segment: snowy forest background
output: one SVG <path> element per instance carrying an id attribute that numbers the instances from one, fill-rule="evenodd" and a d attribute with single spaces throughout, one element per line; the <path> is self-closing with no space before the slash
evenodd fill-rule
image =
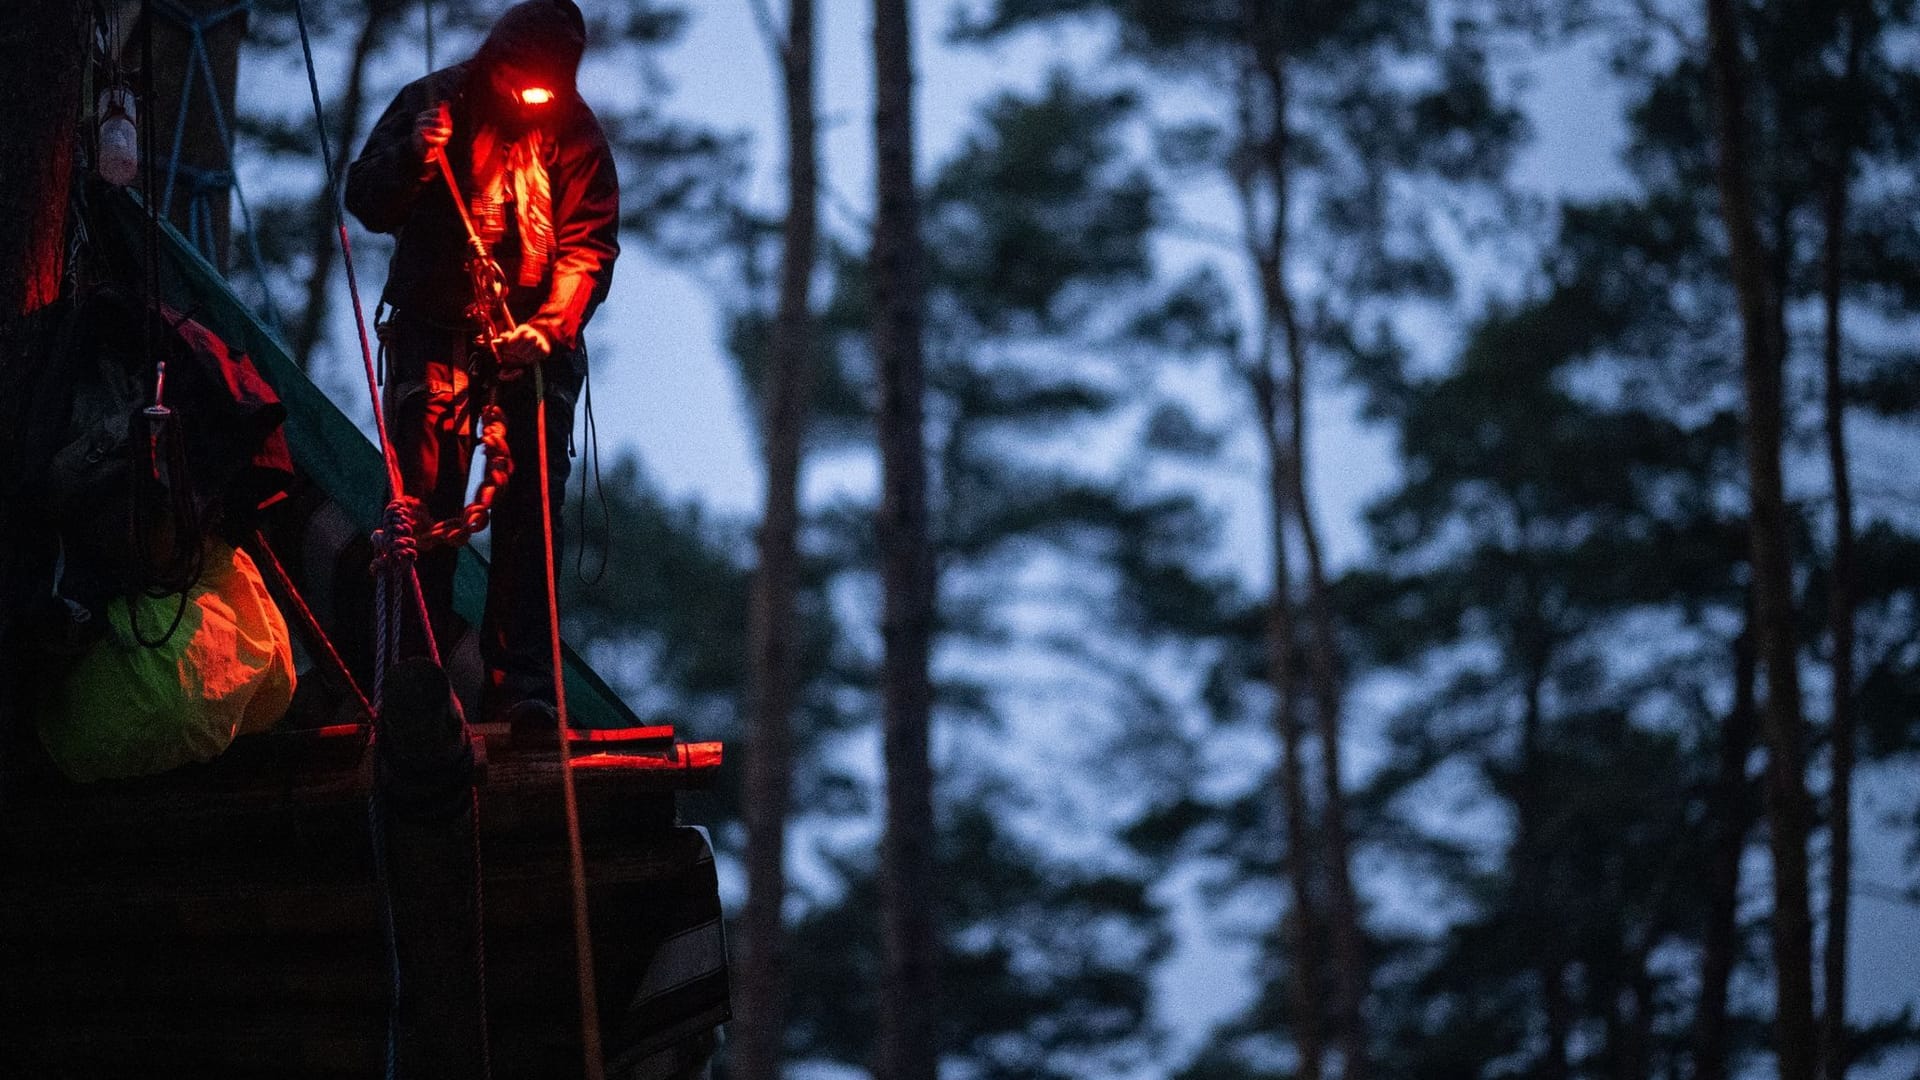
<path id="1" fill-rule="evenodd" d="M 938 1054 L 946 1077 L 1721 1077 L 1801 1075 L 1775 1036 L 1824 1028 L 1837 970 L 1848 1025 L 1822 1075 L 1920 1077 L 1920 365 L 1920 14 L 1909 0 L 1369 0 L 1241 5 L 1220 0 L 926 0 L 911 6 L 926 302 L 928 511 L 938 584 L 932 660 Z M 747 903 L 750 623 L 789 189 L 781 56 L 793 9 L 770 0 L 584 0 L 594 31 L 582 88 L 617 144 L 627 244 L 613 296 L 590 329 L 607 514 L 585 501 L 585 575 L 566 572 L 567 633 L 642 714 L 730 744 L 727 783 L 686 812 L 714 829 L 730 911 Z M 870 243 L 875 218 L 870 7 L 833 0 L 816 10 L 820 182 L 800 478 L 784 972 L 773 974 L 787 1076 L 862 1075 L 890 995 L 877 916 L 883 803 Z M 236 243 L 232 275 L 258 299 L 264 281 L 297 354 L 351 415 L 366 415 L 289 3 L 257 0 L 242 55 L 237 163 L 264 267 Z M 1766 283 L 1784 359 L 1784 463 L 1800 725 L 1784 729 L 1803 761 L 1768 753 L 1780 708 L 1753 615 L 1741 282 Z M 440 65 L 467 55 L 494 11 L 470 0 L 311 3 L 334 145 L 357 144 L 398 85 L 424 72 L 427 12 Z M 1728 244 L 1708 10 L 1737 26 L 1756 251 Z M 1780 952 L 1779 800 L 1799 784 L 1810 955 Z M 729 1075 L 770 1076 L 767 1055 L 737 1061 L 769 1005 L 744 999 Z M 355 232 L 368 302 L 382 279 L 387 240 Z M 1843 421 L 1851 514 L 1838 515 L 1830 425 Z M 736 927 L 737 981 L 773 955 Z M 1835 611 L 1851 612 L 1850 676 L 1835 647 Z"/>

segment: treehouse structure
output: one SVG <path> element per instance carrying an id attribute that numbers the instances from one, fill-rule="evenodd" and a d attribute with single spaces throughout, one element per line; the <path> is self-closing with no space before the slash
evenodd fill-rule
<path id="1" fill-rule="evenodd" d="M 671 726 L 644 723 L 569 649 L 562 667 L 574 726 L 565 737 L 463 721 L 479 694 L 477 634 L 486 569 L 479 555 L 462 549 L 452 631 L 438 646 L 443 664 L 378 657 L 372 535 L 383 519 L 386 474 L 380 453 L 306 376 L 213 264 L 129 191 L 74 173 L 73 222 L 85 277 L 190 321 L 249 362 L 282 408 L 289 477 L 238 538 L 293 632 L 300 687 L 271 730 L 237 737 L 222 755 L 152 776 L 81 783 L 64 776 L 33 736 L 32 705 L 66 674 L 20 617 L 7 644 L 15 702 L 0 767 L 0 1075 L 43 1077 L 677 1077 L 702 1075 L 729 1004 L 714 856 L 705 831 L 680 823 L 677 796 L 712 784 L 722 762 L 719 743 L 685 741 Z M 71 285 L 46 312 L 23 385 L 29 401 L 13 403 L 67 445 L 85 422 L 95 364 L 76 356 L 91 317 Z M 576 806 L 581 860 L 569 859 L 568 819 Z M 30 538 L 8 565 L 40 568 Z M 209 239 L 223 232 L 225 215 L 198 228 Z"/>

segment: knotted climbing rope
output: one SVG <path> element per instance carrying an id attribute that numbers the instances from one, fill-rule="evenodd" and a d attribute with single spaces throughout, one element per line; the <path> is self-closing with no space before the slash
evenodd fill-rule
<path id="1" fill-rule="evenodd" d="M 375 362 L 360 296 L 338 173 L 333 166 L 303 1 L 295 0 L 294 8 L 310 90 L 318 140 L 335 221 L 380 450 L 388 481 L 389 501 L 381 523 L 374 533 L 376 596 L 376 656 L 373 710 L 377 718 L 383 707 L 386 670 L 398 653 L 404 598 L 411 598 L 431 660 L 443 666 L 415 564 L 419 550 L 414 527 L 420 515 L 418 502 L 407 495 L 381 406 Z M 391 986 L 385 1070 L 388 1080 L 395 1079 L 398 1065 L 398 1009 L 402 996 L 402 976 L 385 854 L 385 817 L 377 783 L 369 793 L 368 814 L 376 880 L 380 891 Z M 480 1001 L 485 1001 L 484 914 L 477 789 L 469 789 L 474 821 L 472 863 Z M 478 1032 L 483 1080 L 491 1075 L 491 1053 L 484 1015 Z M 459 720 L 464 738 L 473 738 L 462 708 L 449 686 L 448 707 Z M 375 736 L 377 725 L 369 726 L 369 743 Z"/>

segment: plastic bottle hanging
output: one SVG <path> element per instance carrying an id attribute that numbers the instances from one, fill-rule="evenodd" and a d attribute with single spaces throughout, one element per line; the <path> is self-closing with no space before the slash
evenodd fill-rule
<path id="1" fill-rule="evenodd" d="M 100 176 L 112 184 L 123 186 L 133 183 L 138 174 L 139 150 L 135 121 L 137 108 L 134 95 L 126 86 L 113 86 L 101 90 L 96 111 L 99 118 L 99 152 L 97 167 Z"/>

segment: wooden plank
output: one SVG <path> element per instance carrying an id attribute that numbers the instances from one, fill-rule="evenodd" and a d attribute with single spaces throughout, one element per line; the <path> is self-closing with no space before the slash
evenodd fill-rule
<path id="1" fill-rule="evenodd" d="M 303 867 L 284 861 L 255 867 L 255 876 L 275 888 L 230 893 L 175 866 L 158 889 L 148 866 L 119 884 L 98 880 L 90 902 L 67 902 L 57 913 L 41 897 L 19 910 L 16 895 L 0 896 L 10 918 L 0 923 L 0 1072 L 34 1062 L 22 1075 L 366 1077 L 383 1057 L 388 968 L 376 901 L 368 883 L 299 881 Z M 496 1077 L 569 1075 L 578 1062 L 564 859 L 556 848 L 525 859 L 490 858 L 487 865 L 487 972 Z M 655 1021 L 619 1008 L 633 999 L 661 939 L 717 915 L 705 842 L 696 830 L 676 829 L 651 836 L 642 858 L 629 838 L 625 853 L 589 859 L 595 883 L 589 899 L 611 1047 Z M 349 918 L 335 905 L 348 893 L 360 909 Z M 173 929 L 157 932 L 145 923 L 149 915 Z M 200 921 L 182 929 L 182 914 Z"/>
<path id="2" fill-rule="evenodd" d="M 320 876 L 309 863 L 281 863 L 246 866 L 90 865 L 62 874 L 42 872 L 11 874 L 0 885 L 0 908 L 9 914 L 0 924 L 0 941 L 37 938 L 122 939 L 148 937 L 211 938 L 348 933 L 379 925 L 379 897 L 369 864 L 358 868 L 333 866 Z M 564 920 L 566 879 L 564 852 L 519 859 L 485 858 L 486 923 L 504 926 Z M 595 892 L 606 887 L 668 879 L 683 872 L 685 861 L 674 851 L 632 849 L 614 852 L 588 851 L 588 873 Z"/>
<path id="3" fill-rule="evenodd" d="M 21 793 L 0 822 L 0 858 L 15 867 L 92 858 L 105 860 L 262 858 L 281 853 L 320 861 L 359 858 L 366 848 L 367 763 L 310 773 L 288 756 L 297 739 L 260 750 L 246 772 L 217 762 L 161 777 L 87 785 L 48 783 Z M 718 743 L 678 744 L 667 754 L 597 753 L 577 757 L 575 772 L 583 822 L 589 835 L 643 832 L 673 823 L 672 793 L 712 786 L 723 754 Z M 538 842 L 560 826 L 561 808 L 557 752 L 515 753 L 489 739 L 490 758 L 481 790 L 481 826 L 486 843 Z M 357 736 L 330 736 L 330 748 Z M 209 787 L 202 779 L 218 776 L 220 782 Z"/>

